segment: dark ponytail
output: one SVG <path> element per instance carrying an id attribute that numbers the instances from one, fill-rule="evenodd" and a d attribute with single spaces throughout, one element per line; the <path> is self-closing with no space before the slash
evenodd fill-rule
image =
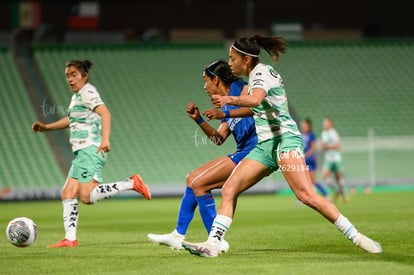
<path id="1" fill-rule="evenodd" d="M 286 53 L 287 43 L 282 36 L 268 37 L 262 36 L 257 34 L 247 38 L 241 38 L 233 43 L 232 48 L 241 54 L 251 56 L 253 57 L 253 63 L 256 64 L 258 63 L 258 59 L 260 52 L 260 48 L 264 48 L 268 52 L 272 58 L 273 62 L 277 62 L 281 53 Z"/>

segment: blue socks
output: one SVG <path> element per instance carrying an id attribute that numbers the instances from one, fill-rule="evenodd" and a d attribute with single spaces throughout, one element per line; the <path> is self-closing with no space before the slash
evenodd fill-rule
<path id="1" fill-rule="evenodd" d="M 318 182 L 316 182 L 315 185 L 317 189 L 322 195 L 322 196 L 327 197 L 328 193 L 328 192 L 324 186 Z"/>
<path id="2" fill-rule="evenodd" d="M 177 224 L 176 229 L 179 234 L 185 235 L 191 221 L 194 215 L 194 212 L 197 205 L 197 201 L 192 189 L 191 188 L 187 186 L 184 194 L 182 198 L 180 208 L 179 210 Z"/>
<path id="3" fill-rule="evenodd" d="M 185 235 L 191 221 L 192 221 L 196 207 L 199 206 L 199 211 L 205 228 L 208 234 L 209 233 L 215 217 L 216 217 L 216 209 L 215 200 L 211 193 L 201 196 L 196 197 L 192 189 L 187 186 L 184 194 L 182 198 L 180 208 L 178 214 L 177 224 L 176 229 L 179 234 Z"/>
<path id="4" fill-rule="evenodd" d="M 199 206 L 199 211 L 204 225 L 207 232 L 208 233 L 210 233 L 211 227 L 215 218 L 217 214 L 216 209 L 215 200 L 211 193 L 208 193 L 208 194 L 201 196 L 196 197 L 197 202 Z"/>

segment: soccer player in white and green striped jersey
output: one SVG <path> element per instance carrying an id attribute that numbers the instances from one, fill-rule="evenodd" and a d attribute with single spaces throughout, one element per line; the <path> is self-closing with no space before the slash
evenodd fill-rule
<path id="1" fill-rule="evenodd" d="M 89 61 L 72 60 L 67 63 L 65 69 L 66 80 L 73 94 L 68 110 L 68 115 L 60 120 L 46 124 L 36 120 L 31 127 L 34 132 L 42 132 L 70 128 L 70 142 L 75 156 L 62 191 L 63 217 L 65 233 L 65 239 L 48 246 L 50 248 L 69 247 L 78 246 L 77 236 L 76 238 L 78 219 L 78 196 L 84 204 L 93 204 L 104 199 L 108 199 L 124 190 L 134 190 L 140 193 L 147 199 L 151 198 L 150 190 L 137 173 L 122 181 L 103 184 L 103 170 L 110 148 L 110 141 L 111 115 L 97 90 L 89 81 L 89 70 L 93 64 Z"/>
<path id="2" fill-rule="evenodd" d="M 239 195 L 273 172 L 280 170 L 298 199 L 308 206 L 317 211 L 334 225 L 342 233 L 357 246 L 369 253 L 381 253 L 382 249 L 380 244 L 360 233 L 350 221 L 329 201 L 315 192 L 307 170 L 303 150 L 303 141 L 297 125 L 289 113 L 288 104 L 283 81 L 279 73 L 270 65 L 260 63 L 259 59 L 260 49 L 265 49 L 272 57 L 275 62 L 278 60 L 280 53 L 285 53 L 287 44 L 282 37 L 266 37 L 254 35 L 248 38 L 242 38 L 234 42 L 229 50 L 229 64 L 232 70 L 237 75 L 249 76 L 248 89 L 248 95 L 226 96 L 212 95 L 212 101 L 216 107 L 231 105 L 249 107 L 253 110 L 258 140 L 256 147 L 237 165 L 223 186 L 222 191 L 222 200 L 207 241 L 200 243 L 182 242 L 183 247 L 191 253 L 199 256 L 214 257 L 219 256 L 219 246 L 231 224 Z"/>
<path id="3" fill-rule="evenodd" d="M 340 138 L 338 133 L 333 126 L 333 122 L 332 118 L 325 118 L 323 121 L 323 127 L 324 129 L 321 134 L 321 147 L 323 151 L 324 155 L 324 159 L 322 173 L 322 179 L 326 184 L 329 177 L 333 174 L 335 183 L 333 185 L 329 185 L 335 190 L 334 199 L 335 202 L 339 196 L 342 196 L 343 202 L 347 203 L 349 201 L 349 197 L 347 187 L 343 177 L 342 155 L 340 151 Z"/>

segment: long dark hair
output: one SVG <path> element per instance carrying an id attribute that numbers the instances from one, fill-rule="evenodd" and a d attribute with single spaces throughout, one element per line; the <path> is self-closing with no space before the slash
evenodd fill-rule
<path id="1" fill-rule="evenodd" d="M 91 61 L 87 60 L 82 60 L 84 61 L 78 60 L 70 60 L 72 61 L 68 61 L 65 66 L 67 68 L 72 66 L 78 69 L 83 77 L 87 75 L 85 74 L 88 74 L 90 69 L 93 64 Z"/>
<path id="2" fill-rule="evenodd" d="M 223 60 L 216 60 L 207 65 L 204 69 L 204 73 L 212 79 L 215 75 L 226 84 L 230 84 L 240 79 L 240 78 L 233 74 L 233 73 L 227 62 Z"/>
<path id="3" fill-rule="evenodd" d="M 286 53 L 287 43 L 282 36 L 268 37 L 262 36 L 256 34 L 249 37 L 244 37 L 239 39 L 233 43 L 231 47 L 238 52 L 243 55 L 247 55 L 252 57 L 254 65 L 258 63 L 259 60 L 260 48 L 262 48 L 266 50 L 272 58 L 273 62 L 277 62 L 281 53 Z"/>

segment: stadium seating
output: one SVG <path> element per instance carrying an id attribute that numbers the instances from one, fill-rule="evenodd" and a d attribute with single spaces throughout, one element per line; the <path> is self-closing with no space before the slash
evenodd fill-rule
<path id="1" fill-rule="evenodd" d="M 90 58 L 96 65 L 91 72 L 91 81 L 98 86 L 112 111 L 114 119 L 113 142 L 114 149 L 106 170 L 110 178 L 139 171 L 153 183 L 183 183 L 186 173 L 205 161 L 232 150 L 233 143 L 227 144 L 226 149 L 217 149 L 212 143 L 195 148 L 193 137 L 197 128 L 186 116 L 184 111 L 187 101 L 194 100 L 201 106 L 209 107 L 209 102 L 202 89 L 201 68 L 214 58 L 226 58 L 227 48 L 221 44 L 207 45 L 175 44 L 176 45 L 83 47 L 49 48 L 36 50 L 36 55 L 51 90 L 60 104 L 65 104 L 68 97 L 62 77 L 63 61 L 74 58 Z M 339 132 L 343 137 L 366 136 L 370 128 L 379 136 L 413 135 L 413 130 L 410 123 L 414 110 L 411 106 L 413 85 L 410 79 L 414 63 L 405 61 L 413 59 L 413 44 L 410 40 L 397 41 L 333 42 L 290 43 L 287 54 L 281 57 L 276 69 L 282 74 L 291 105 L 299 119 L 309 116 L 314 122 L 314 130 L 318 135 L 322 129 L 322 119 L 327 116 L 332 117 Z M 355 169 L 360 165 L 360 155 L 348 156 L 348 164 Z M 366 175 L 366 171 L 360 168 L 359 177 Z M 270 61 L 266 55 L 262 55 L 263 61 Z"/>
<path id="2" fill-rule="evenodd" d="M 285 81 L 286 88 L 290 102 L 301 117 L 311 117 L 314 122 L 314 130 L 319 133 L 322 129 L 322 119 L 327 116 L 334 119 L 335 125 L 343 136 L 366 136 L 369 128 L 374 129 L 376 135 L 384 136 L 405 135 L 414 135 L 414 130 L 410 121 L 414 111 L 411 104 L 414 97 L 412 80 L 413 76 L 414 63 L 407 60 L 414 60 L 414 45 L 412 41 L 400 41 L 384 42 L 373 41 L 369 42 L 327 43 L 323 44 L 317 43 L 302 44 L 297 46 L 291 45 L 286 55 L 282 56 L 277 67 Z"/>
<path id="3" fill-rule="evenodd" d="M 34 121 L 42 118 L 37 118 L 34 109 L 42 106 L 33 106 L 30 101 L 23 83 L 12 56 L 8 49 L 4 48 L 0 50 L 0 88 L 2 99 L 0 102 L 0 116 L 2 119 L 2 125 L 0 144 L 0 149 L 2 153 L 0 169 L 0 190 L 2 193 L 0 197 L 6 195 L 11 189 L 16 190 L 26 190 L 28 197 L 44 196 L 37 191 L 31 189 L 42 189 L 42 192 L 57 185 L 62 186 L 64 179 L 61 169 L 59 167 L 45 136 L 41 134 L 35 135 L 31 130 L 31 126 Z"/>
<path id="4" fill-rule="evenodd" d="M 212 105 L 203 89 L 202 68 L 211 61 L 220 58 L 226 60 L 228 47 L 225 43 L 209 44 L 156 44 L 41 46 L 34 48 L 34 55 L 51 97 L 48 102 L 57 108 L 60 115 L 64 116 L 72 94 L 65 83 L 64 70 L 65 62 L 72 59 L 90 59 L 94 64 L 90 72 L 90 82 L 97 87 L 111 112 L 113 119 L 110 156 L 105 169 L 105 181 L 123 179 L 133 173 L 140 173 L 151 186 L 177 185 L 184 189 L 185 175 L 202 163 L 235 150 L 233 138 L 220 147 L 211 144 L 185 112 L 186 103 L 194 100 L 202 111 Z M 383 40 L 358 42 L 292 42 L 275 67 L 282 74 L 291 107 L 299 119 L 309 117 L 313 120 L 315 133 L 319 135 L 322 129 L 322 118 L 333 117 L 337 130 L 344 139 L 358 140 L 367 136 L 369 129 L 373 130 L 376 136 L 385 137 L 414 136 L 411 119 L 414 115 L 413 100 L 414 43 L 410 40 Z M 2 186 L 16 185 L 20 186 L 31 185 L 35 182 L 43 186 L 54 185 L 60 186 L 65 174 L 55 163 L 54 153 L 44 137 L 30 133 L 30 124 L 35 118 L 32 106 L 27 97 L 21 80 L 12 59 L 4 49 L 1 53 L 1 89 L 3 97 L 1 112 L 7 132 L 0 142 L 6 157 L 1 166 Z M 350 148 L 344 157 L 348 175 L 355 179 L 367 180 L 367 154 L 364 148 L 353 152 Z M 393 171 L 386 171 L 391 150 L 376 152 L 378 177 L 414 177 L 409 167 L 409 161 L 404 158 L 404 165 Z M 283 180 L 279 173 L 264 180 L 270 182 Z M 262 54 L 262 61 L 271 62 L 267 54 Z M 401 160 L 401 154 L 396 154 L 391 161 Z M 17 184 L 13 181 L 17 176 L 22 179 Z M 218 122 L 214 121 L 212 126 L 217 126 Z M 44 176 L 46 170 L 49 176 Z"/>

